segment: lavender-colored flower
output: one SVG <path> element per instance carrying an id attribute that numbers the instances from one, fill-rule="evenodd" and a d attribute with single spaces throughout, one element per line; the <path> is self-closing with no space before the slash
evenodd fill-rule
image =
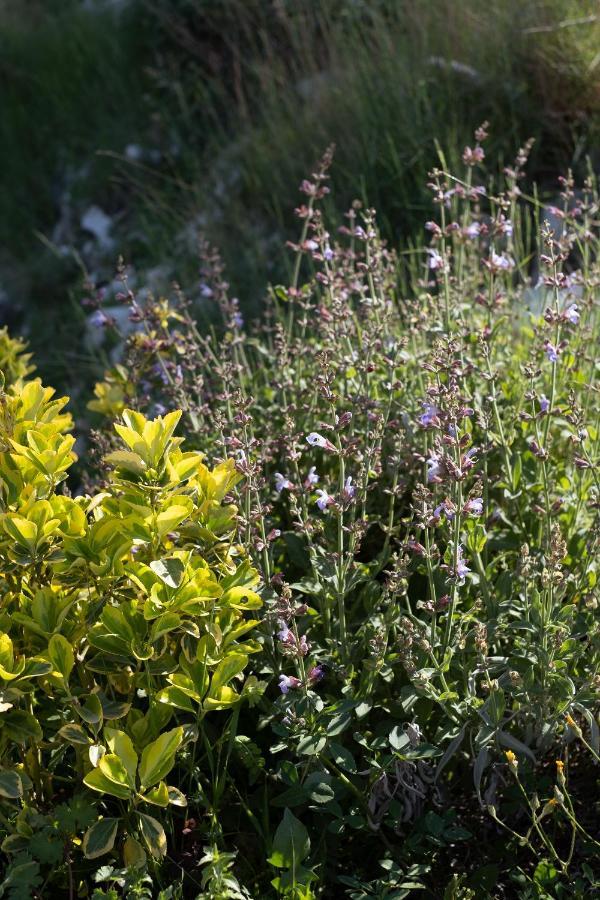
<path id="1" fill-rule="evenodd" d="M 480 516 L 483 512 L 483 502 L 482 498 L 472 498 L 464 505 L 463 509 L 463 513 L 468 514 L 475 516 Z"/>
<path id="2" fill-rule="evenodd" d="M 334 253 L 328 243 L 323 250 L 323 255 L 325 259 L 325 260 L 329 261 L 333 258 L 334 254 Z"/>
<path id="3" fill-rule="evenodd" d="M 549 341 L 545 341 L 544 345 L 544 349 L 547 357 L 549 361 L 555 363 L 558 359 L 559 353 L 560 351 L 558 347 L 553 344 Z"/>
<path id="4" fill-rule="evenodd" d="M 430 247 L 427 251 L 429 255 L 429 268 L 433 270 L 444 269 L 444 260 L 438 251 Z"/>
<path id="5" fill-rule="evenodd" d="M 474 221 L 467 226 L 464 233 L 469 239 L 473 240 L 479 237 L 481 230 L 481 226 L 479 222 Z"/>
<path id="6" fill-rule="evenodd" d="M 155 402 L 153 409 L 154 416 L 164 416 L 167 412 L 167 407 L 163 404 L 159 402 Z"/>
<path id="7" fill-rule="evenodd" d="M 241 313 L 239 311 L 232 314 L 232 323 L 236 328 L 241 329 L 244 327 L 244 319 Z"/>
<path id="8" fill-rule="evenodd" d="M 484 261 L 489 269 L 493 271 L 509 270 L 513 268 L 515 264 L 513 259 L 503 253 L 498 255 L 493 249 L 489 258 L 490 259 Z"/>
<path id="9" fill-rule="evenodd" d="M 289 628 L 286 622 L 282 620 L 279 620 L 280 629 L 277 633 L 277 636 L 280 641 L 286 643 L 294 640 L 294 636 L 292 631 Z"/>
<path id="10" fill-rule="evenodd" d="M 311 668 L 307 674 L 307 680 L 311 686 L 316 684 L 324 678 L 325 674 L 325 670 L 323 665 L 319 664 Z"/>
<path id="11" fill-rule="evenodd" d="M 301 685 L 301 680 L 294 676 L 289 676 L 282 674 L 279 677 L 279 688 L 282 694 L 287 694 L 291 689 L 295 689 Z"/>
<path id="12" fill-rule="evenodd" d="M 441 504 L 436 507 L 434 511 L 434 518 L 439 519 L 444 516 L 449 520 L 447 521 L 452 521 L 455 515 L 455 507 L 448 500 L 444 500 Z"/>
<path id="13" fill-rule="evenodd" d="M 317 489 L 316 494 L 317 492 L 318 498 L 316 504 L 322 512 L 326 511 L 329 505 L 335 501 L 332 496 L 328 494 L 326 490 L 321 489 Z"/>
<path id="14" fill-rule="evenodd" d="M 461 546 L 459 543 L 457 555 L 456 576 L 458 579 L 458 583 L 460 586 L 464 585 L 466 577 L 471 571 L 464 560 L 462 544 Z"/>
<path id="15" fill-rule="evenodd" d="M 426 461 L 428 466 L 427 479 L 427 483 L 436 483 L 441 481 L 443 472 L 441 456 L 439 454 L 433 453 L 430 458 Z"/>
<path id="16" fill-rule="evenodd" d="M 356 487 L 352 483 L 353 480 L 351 476 L 348 476 L 345 482 L 343 493 L 345 499 L 350 500 L 355 496 L 356 492 Z"/>
<path id="17" fill-rule="evenodd" d="M 310 468 L 310 469 L 304 483 L 305 487 L 308 489 L 319 482 L 319 476 L 316 471 L 316 467 L 314 466 Z"/>
<path id="18" fill-rule="evenodd" d="M 578 304 L 573 303 L 566 309 L 564 315 L 567 320 L 573 325 L 578 325 L 580 318 L 580 314 L 578 310 Z"/>
<path id="19" fill-rule="evenodd" d="M 422 404 L 424 410 L 423 414 L 419 418 L 419 423 L 424 427 L 431 427 L 437 424 L 440 411 L 438 407 L 434 404 L 431 404 L 424 401 Z"/>
<path id="20" fill-rule="evenodd" d="M 207 299 L 213 297 L 213 291 L 207 283 L 203 283 L 200 288 L 200 292 L 202 296 Z"/>
<path id="21" fill-rule="evenodd" d="M 331 452 L 336 452 L 335 446 L 326 438 L 319 433 L 315 432 L 312 432 L 306 436 L 307 442 L 312 446 L 316 446 L 327 450 Z"/>
<path id="22" fill-rule="evenodd" d="M 302 635 L 299 640 L 298 647 L 299 652 L 302 656 L 306 656 L 310 649 L 310 647 L 307 641 L 306 635 Z"/>
<path id="23" fill-rule="evenodd" d="M 275 472 L 275 488 L 278 493 L 280 493 L 285 489 L 289 489 L 293 487 L 292 483 L 285 476 L 278 472 Z"/>
<path id="24" fill-rule="evenodd" d="M 103 327 L 107 325 L 109 320 L 105 313 L 100 309 L 98 309 L 93 312 L 89 318 L 90 324 L 95 327 Z"/>
<path id="25" fill-rule="evenodd" d="M 542 414 L 548 413 L 550 406 L 550 402 L 548 398 L 543 394 L 542 394 L 539 401 L 540 403 L 540 410 Z"/>

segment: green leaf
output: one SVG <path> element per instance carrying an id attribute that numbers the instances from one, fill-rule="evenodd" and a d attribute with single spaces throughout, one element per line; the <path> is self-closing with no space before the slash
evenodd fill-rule
<path id="1" fill-rule="evenodd" d="M 167 848 L 167 842 L 165 833 L 161 824 L 154 818 L 145 814 L 138 813 L 140 824 L 141 833 L 152 856 L 157 859 L 163 858 L 166 854 Z"/>
<path id="2" fill-rule="evenodd" d="M 161 735 L 144 749 L 139 766 L 139 776 L 142 788 L 148 788 L 165 778 L 174 764 L 175 754 L 183 739 L 183 727 L 178 727 Z"/>
<path id="3" fill-rule="evenodd" d="M 20 799 L 23 795 L 23 785 L 19 774 L 15 771 L 4 769 L 0 769 L 0 796 L 9 799 Z"/>
<path id="4" fill-rule="evenodd" d="M 74 654 L 72 646 L 66 638 L 60 634 L 54 634 L 49 642 L 48 649 L 48 656 L 54 667 L 63 677 L 67 683 L 74 665 Z"/>
<path id="5" fill-rule="evenodd" d="M 169 804 L 169 792 L 164 781 L 161 782 L 145 794 L 143 798 L 145 801 L 154 805 L 165 807 Z"/>
<path id="6" fill-rule="evenodd" d="M 2 721 L 3 729 L 5 735 L 17 743 L 23 745 L 30 741 L 38 743 L 43 739 L 43 733 L 38 721 L 33 715 L 23 710 L 11 710 L 2 716 Z"/>
<path id="7" fill-rule="evenodd" d="M 119 823 L 119 819 L 111 818 L 104 818 L 95 823 L 88 829 L 83 838 L 82 847 L 84 854 L 87 859 L 95 859 L 109 852 L 113 849 L 117 833 Z"/>
<path id="8" fill-rule="evenodd" d="M 275 833 L 271 855 L 268 861 L 272 865 L 278 868 L 289 868 L 296 872 L 301 863 L 307 856 L 310 850 L 310 841 L 307 829 L 293 814 L 290 810 L 286 808 L 282 820 Z"/>
<path id="9" fill-rule="evenodd" d="M 129 799 L 131 796 L 131 791 L 126 782 L 126 773 L 123 766 L 124 777 L 124 781 L 118 781 L 108 777 L 99 764 L 98 768 L 94 769 L 84 777 L 83 782 L 87 787 L 100 793 L 105 793 L 120 799 Z M 104 761 L 100 759 L 100 764 Z"/>
<path id="10" fill-rule="evenodd" d="M 184 794 L 177 788 L 173 786 L 167 786 L 168 793 L 169 803 L 176 806 L 181 807 L 187 806 L 187 800 Z"/>
<path id="11" fill-rule="evenodd" d="M 163 583 L 172 588 L 179 588 L 185 571 L 185 566 L 181 559 L 174 557 L 170 557 L 159 560 L 152 561 L 149 566 L 155 574 L 160 578 Z"/>
<path id="12" fill-rule="evenodd" d="M 121 761 L 127 773 L 127 781 L 131 788 L 135 789 L 136 774 L 138 762 L 138 757 L 130 737 L 125 732 L 115 729 L 109 728 L 105 728 L 104 734 L 111 753 L 116 755 Z"/>
<path id="13" fill-rule="evenodd" d="M 156 522 L 156 527 L 161 538 L 170 532 L 174 531 L 180 523 L 188 517 L 193 507 L 191 502 L 189 506 L 176 504 L 170 506 L 160 512 L 157 517 Z"/>
<path id="14" fill-rule="evenodd" d="M 127 868 L 142 868 L 146 866 L 147 856 L 142 846 L 133 836 L 128 836 L 123 846 L 123 859 Z"/>
<path id="15" fill-rule="evenodd" d="M 219 690 L 244 669 L 248 662 L 248 655 L 237 653 L 229 653 L 218 665 L 213 674 L 211 682 L 210 693 L 210 697 L 217 697 Z"/>

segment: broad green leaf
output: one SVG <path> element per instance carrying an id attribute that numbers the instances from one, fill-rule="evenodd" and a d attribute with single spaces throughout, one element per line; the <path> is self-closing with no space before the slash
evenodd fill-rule
<path id="1" fill-rule="evenodd" d="M 123 800 L 131 798 L 131 792 L 126 782 L 126 773 L 123 782 L 115 781 L 108 777 L 103 770 L 99 766 L 86 775 L 83 780 L 85 785 L 93 790 L 111 795 Z"/>
<path id="2" fill-rule="evenodd" d="M 243 671 L 248 663 L 248 657 L 243 654 L 233 652 L 228 654 L 218 665 L 213 674 L 211 682 L 210 693 L 211 698 L 217 697 L 220 689 L 226 685 L 238 674 Z"/>
<path id="3" fill-rule="evenodd" d="M 295 872 L 310 851 L 310 841 L 307 829 L 286 807 L 282 820 L 275 833 L 271 855 L 268 861 L 277 868 L 288 868 Z"/>
<path id="4" fill-rule="evenodd" d="M 146 854 L 141 844 L 132 836 L 128 836 L 123 846 L 123 860 L 127 868 L 141 868 L 145 867 L 147 860 Z"/>
<path id="5" fill-rule="evenodd" d="M 167 848 L 167 842 L 165 833 L 161 824 L 154 818 L 145 814 L 138 813 L 140 824 L 140 830 L 145 841 L 152 856 L 157 859 L 163 858 L 166 854 Z"/>
<path id="6" fill-rule="evenodd" d="M 177 788 L 173 786 L 167 786 L 168 793 L 169 803 L 176 806 L 181 807 L 187 806 L 187 800 L 184 794 Z"/>
<path id="7" fill-rule="evenodd" d="M 224 604 L 240 610 L 253 610 L 262 607 L 262 601 L 258 593 L 245 587 L 238 586 L 229 588 L 223 595 L 221 599 Z"/>
<path id="8" fill-rule="evenodd" d="M 65 725 L 58 731 L 58 735 L 71 744 L 77 744 L 86 745 L 90 744 L 91 739 L 80 725 L 72 723 Z"/>
<path id="9" fill-rule="evenodd" d="M 170 532 L 174 531 L 180 523 L 186 519 L 190 515 L 191 509 L 189 506 L 175 504 L 160 512 L 156 519 L 156 527 L 161 538 Z"/>
<path id="10" fill-rule="evenodd" d="M 155 574 L 168 586 L 172 588 L 177 588 L 180 586 L 185 569 L 184 564 L 181 559 L 174 557 L 169 557 L 163 559 L 154 561 L 150 563 L 150 567 Z"/>
<path id="11" fill-rule="evenodd" d="M 166 807 L 169 803 L 169 793 L 166 785 L 164 781 L 162 781 L 143 796 L 143 799 L 147 802 L 162 807 Z"/>
<path id="12" fill-rule="evenodd" d="M 43 738 L 43 733 L 40 725 L 36 718 L 31 714 L 23 710 L 13 709 L 4 714 L 2 718 L 3 731 L 5 736 L 10 738 L 19 744 L 23 745 L 30 741 L 38 744 Z"/>
<path id="13" fill-rule="evenodd" d="M 119 819 L 111 818 L 104 818 L 95 823 L 88 829 L 83 838 L 82 847 L 84 854 L 87 859 L 95 859 L 109 852 L 113 849 L 117 833 L 119 823 Z"/>
<path id="14" fill-rule="evenodd" d="M 161 735 L 143 750 L 138 773 L 142 788 L 148 788 L 165 778 L 174 764 L 175 754 L 183 739 L 183 727 L 177 727 Z"/>
<path id="15" fill-rule="evenodd" d="M 124 732 L 120 730 L 109 728 L 105 728 L 104 735 L 112 754 L 116 755 L 121 761 L 127 773 L 129 785 L 134 789 L 135 787 L 138 757 L 130 737 Z"/>
<path id="16" fill-rule="evenodd" d="M 49 642 L 48 649 L 48 656 L 54 667 L 62 676 L 65 682 L 68 682 L 72 670 L 74 666 L 74 654 L 72 646 L 66 638 L 60 634 L 54 634 Z"/>
<path id="17" fill-rule="evenodd" d="M 20 799 L 23 795 L 23 785 L 18 772 L 5 769 L 0 769 L 0 796 L 10 799 Z"/>

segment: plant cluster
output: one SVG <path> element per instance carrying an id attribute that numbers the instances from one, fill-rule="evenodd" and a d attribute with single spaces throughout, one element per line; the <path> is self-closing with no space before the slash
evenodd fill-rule
<path id="1" fill-rule="evenodd" d="M 138 870 L 168 854 L 167 831 L 184 826 L 187 782 L 181 778 L 180 760 L 193 769 L 197 745 L 210 741 L 210 727 L 203 722 L 216 711 L 237 708 L 260 690 L 255 678 L 242 679 L 250 655 L 261 648 L 250 634 L 257 621 L 247 615 L 262 604 L 254 589 L 259 577 L 233 536 L 236 508 L 225 500 L 240 477 L 230 460 L 209 470 L 198 452 L 184 450 L 174 432 L 181 414 L 176 411 L 149 421 L 140 413 L 126 409 L 115 428 L 121 446 L 105 460 L 111 471 L 102 491 L 73 497 L 63 488 L 74 459 L 71 415 L 63 411 L 67 399 L 58 399 L 37 380 L 26 380 L 27 358 L 21 357 L 19 366 L 7 351 L 5 371 L 16 377 L 0 396 L 2 612 L 0 618 L 1 794 L 6 833 L 1 847 L 10 860 L 1 890 L 10 897 L 48 896 L 50 890 L 74 897 L 97 859 L 115 849 L 125 868 Z"/>
<path id="2" fill-rule="evenodd" d="M 37 454 L 62 477 L 71 454 L 62 414 L 26 447 L 19 429 L 10 433 L 5 479 L 8 583 L 6 634 L 35 665 L 36 691 L 28 690 L 49 747 L 39 772 L 79 761 L 85 788 L 66 803 L 97 803 L 91 832 L 112 862 L 98 875 L 109 891 L 143 891 L 147 871 L 155 888 L 197 897 L 513 897 L 589 897 L 598 888 L 596 803 L 600 669 L 597 584 L 600 416 L 597 379 L 599 202 L 594 176 L 577 188 L 570 174 L 560 181 L 561 204 L 550 210 L 522 188 L 530 143 L 498 175 L 486 170 L 484 124 L 464 150 L 459 174 L 450 174 L 443 156 L 427 182 L 436 214 L 426 225 L 427 240 L 395 253 L 381 237 L 374 211 L 355 202 L 335 231 L 323 211 L 333 153 L 329 150 L 302 186 L 290 284 L 271 288 L 262 322 L 246 324 L 216 251 L 201 241 L 199 290 L 223 315 L 221 332 L 200 329 L 191 303 L 177 287 L 170 298 L 135 294 L 121 265 L 122 293 L 134 330 L 124 341 L 123 358 L 94 389 L 96 465 L 87 465 L 85 499 L 55 494 L 58 477 L 30 463 Z M 26 639 L 35 590 L 65 597 L 65 621 Z M 171 854 L 160 866 L 163 835 L 148 834 L 146 803 L 182 801 L 187 795 L 187 820 L 162 820 Z M 57 659 L 59 631 L 94 684 L 82 683 L 76 704 Z M 97 713 L 131 703 L 115 726 L 75 721 L 98 694 Z M 23 796 L 38 789 L 25 757 L 9 766 Z M 88 297 L 98 328 L 119 331 L 100 295 Z M 173 436 L 177 411 L 191 452 L 183 453 Z M 19 529 L 32 521 L 42 563 Z M 7 397 L 43 391 L 37 382 L 18 383 Z M 86 734 L 86 744 L 69 743 L 64 728 Z M 31 864 L 19 835 L 5 840 Z M 74 839 L 63 859 L 69 873 L 75 864 Z M 110 545 L 101 554 L 91 537 L 98 531 Z M 157 757 L 158 778 L 147 779 L 150 756 Z M 50 504 L 47 514 L 27 512 L 36 503 Z M 245 670 L 249 673 L 241 690 L 230 683 Z M 161 719 L 157 732 L 147 733 L 153 713 Z M 63 449 L 60 463 L 42 441 Z"/>

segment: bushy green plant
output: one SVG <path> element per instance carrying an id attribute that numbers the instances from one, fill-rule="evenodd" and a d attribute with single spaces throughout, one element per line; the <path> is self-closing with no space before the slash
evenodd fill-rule
<path id="1" fill-rule="evenodd" d="M 196 742 L 207 742 L 206 717 L 219 710 L 231 710 L 257 692 L 256 678 L 241 679 L 250 655 L 261 647 L 250 634 L 257 621 L 247 615 L 262 604 L 255 590 L 259 577 L 234 539 L 236 508 L 227 499 L 240 478 L 231 460 L 208 469 L 198 451 L 186 451 L 174 434 L 181 412 L 148 420 L 140 413 L 125 409 L 115 428 L 120 446 L 106 458 L 111 473 L 97 494 L 73 497 L 63 488 L 75 458 L 71 416 L 65 410 L 66 398 L 58 399 L 37 380 L 26 381 L 27 357 L 18 366 L 7 349 L 12 383 L 0 395 L 0 453 L 2 597 L 0 619 L 0 794 L 5 835 L 2 848 L 13 861 L 2 888 L 9 897 L 32 895 L 18 892 L 26 876 L 36 897 L 50 890 L 75 896 L 90 861 L 109 854 L 129 868 L 145 868 L 147 858 L 163 860 L 174 840 L 165 834 L 165 815 L 173 829 L 173 812 L 187 805 L 179 767 L 182 754 L 193 760 Z"/>
<path id="2" fill-rule="evenodd" d="M 597 618 L 598 484 L 598 196 L 593 176 L 578 190 L 570 176 L 560 181 L 560 206 L 548 210 L 521 189 L 530 144 L 498 176 L 485 170 L 486 127 L 481 127 L 455 176 L 442 158 L 428 180 L 437 216 L 426 225 L 430 240 L 395 253 L 382 241 L 373 211 L 355 203 L 335 233 L 322 213 L 330 154 L 305 183 L 290 285 L 272 288 L 265 324 L 248 328 L 227 287 L 221 263 L 210 247 L 202 247 L 201 288 L 223 314 L 223 335 L 201 334 L 185 297 L 138 299 L 124 278 L 123 296 L 139 329 L 129 339 L 125 366 L 109 373 L 114 402 L 142 409 L 182 408 L 188 437 L 215 461 L 233 457 L 240 473 L 238 533 L 263 577 L 266 612 L 259 633 L 263 651 L 253 659 L 257 674 L 274 682 L 261 704 L 260 722 L 246 721 L 246 749 L 223 788 L 233 807 L 222 808 L 223 827 L 246 815 L 256 835 L 248 867 L 261 897 L 270 891 L 261 858 L 268 855 L 276 894 L 293 897 L 318 896 L 349 887 L 352 896 L 388 896 L 377 860 L 393 875 L 398 898 L 420 889 L 438 898 L 441 878 L 448 897 L 493 890 L 495 881 L 523 896 L 583 896 L 597 878 L 591 867 L 599 836 L 587 819 L 587 789 L 596 782 L 599 647 Z M 487 850 L 464 872 L 458 846 L 475 846 L 475 833 L 485 834 Z M 283 810 L 278 824 L 269 825 L 268 803 Z M 507 839 L 517 857 L 505 862 Z"/>

